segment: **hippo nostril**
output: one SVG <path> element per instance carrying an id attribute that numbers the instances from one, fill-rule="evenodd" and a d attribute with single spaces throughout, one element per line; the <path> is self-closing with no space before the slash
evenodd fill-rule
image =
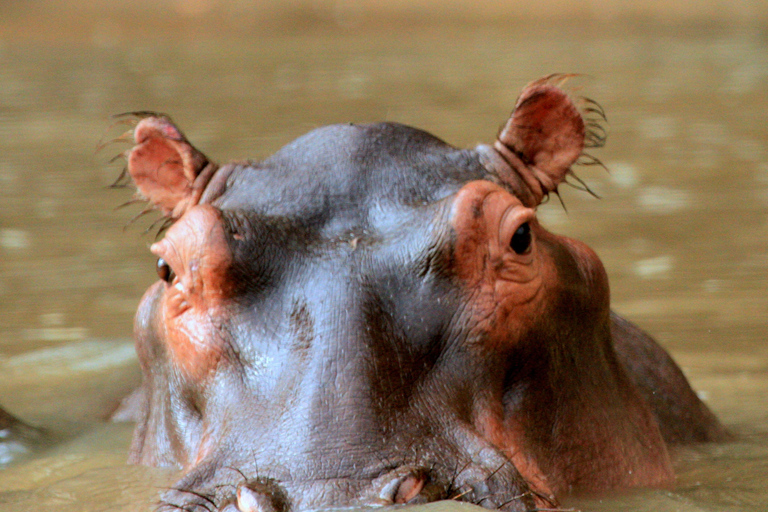
<path id="1" fill-rule="evenodd" d="M 387 504 L 425 503 L 434 500 L 429 498 L 425 492 L 425 487 L 428 483 L 429 479 L 427 472 L 423 470 L 406 467 L 387 474 L 383 478 L 384 481 L 378 492 L 378 498 Z"/>
<path id="2" fill-rule="evenodd" d="M 237 506 L 240 512 L 276 512 L 274 505 L 270 497 L 262 493 L 254 491 L 243 485 L 242 485 L 237 488 Z"/>
<path id="3" fill-rule="evenodd" d="M 253 481 L 246 483 L 242 483 L 237 486 L 235 503 L 236 507 L 236 512 L 284 512 L 287 508 L 287 502 L 283 493 L 272 481 Z"/>
<path id="4" fill-rule="evenodd" d="M 218 510 L 218 512 L 240 512 L 240 511 L 237 506 L 234 502 L 229 501 L 222 505 Z"/>
<path id="5" fill-rule="evenodd" d="M 417 475 L 411 474 L 401 480 L 393 499 L 395 504 L 402 504 L 409 503 L 417 497 L 423 489 L 426 482 L 426 477 L 423 475 Z"/>

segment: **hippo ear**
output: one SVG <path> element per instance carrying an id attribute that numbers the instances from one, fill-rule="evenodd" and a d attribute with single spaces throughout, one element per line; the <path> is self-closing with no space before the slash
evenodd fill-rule
<path id="1" fill-rule="evenodd" d="M 198 202 L 207 179 L 199 179 L 212 173 L 215 168 L 208 160 L 206 156 L 191 145 L 180 130 L 165 116 L 158 115 L 144 118 L 139 122 L 134 130 L 135 145 L 130 152 L 128 158 L 128 170 L 142 197 L 148 200 L 165 215 L 174 218 L 180 217 L 186 209 Z"/>
<path id="2" fill-rule="evenodd" d="M 585 144 L 585 123 L 578 108 L 565 92 L 553 83 L 552 76 L 532 83 L 524 88 L 509 119 L 499 134 L 494 147 L 525 180 L 535 193 L 542 196 L 557 189 L 583 151 Z"/>

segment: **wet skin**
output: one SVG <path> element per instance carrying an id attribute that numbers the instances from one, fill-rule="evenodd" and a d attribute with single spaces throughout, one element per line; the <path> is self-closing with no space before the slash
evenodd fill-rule
<path id="1" fill-rule="evenodd" d="M 495 144 L 467 150 L 455 148 L 422 131 L 397 124 L 339 125 L 316 129 L 264 161 L 215 165 L 193 147 L 166 116 L 143 117 L 134 130 L 135 146 L 128 154 L 128 170 L 141 195 L 173 223 L 151 250 L 158 258 L 158 280 L 144 295 L 136 317 L 135 340 L 145 380 L 133 401 L 137 424 L 131 449 L 132 462 L 183 467 L 185 475 L 163 498 L 163 507 L 191 510 L 296 510 L 338 506 L 392 504 L 457 499 L 492 508 L 523 510 L 556 506 L 558 494 L 640 486 L 671 486 L 674 480 L 667 445 L 726 439 L 727 433 L 694 393 L 674 363 L 652 338 L 610 311 L 608 281 L 597 255 L 582 243 L 550 233 L 537 222 L 535 207 L 561 183 L 585 148 L 602 143 L 601 133 L 584 120 L 600 111 L 588 101 L 579 107 L 549 79 L 527 85 Z"/>

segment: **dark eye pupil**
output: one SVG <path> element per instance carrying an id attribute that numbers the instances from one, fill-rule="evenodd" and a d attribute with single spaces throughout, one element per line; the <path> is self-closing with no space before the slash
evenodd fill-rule
<path id="1" fill-rule="evenodd" d="M 511 239 L 510 244 L 511 249 L 517 254 L 521 255 L 527 252 L 530 248 L 532 240 L 531 232 L 529 223 L 526 222 L 518 227 Z"/>
<path id="2" fill-rule="evenodd" d="M 169 283 L 174 280 L 175 274 L 168 264 L 161 258 L 158 258 L 156 268 L 158 277 L 165 282 Z"/>

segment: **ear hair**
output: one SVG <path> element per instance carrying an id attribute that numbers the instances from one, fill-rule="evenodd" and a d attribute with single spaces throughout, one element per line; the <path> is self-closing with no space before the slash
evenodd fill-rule
<path id="1" fill-rule="evenodd" d="M 553 75 L 531 83 L 524 88 L 510 117 L 499 133 L 493 147 L 520 177 L 537 199 L 537 204 L 551 192 L 555 192 L 559 184 L 565 181 L 568 174 L 572 174 L 571 167 L 583 153 L 585 146 L 598 147 L 605 142 L 605 131 L 596 120 L 586 116 L 606 118 L 602 110 L 593 100 L 582 99 L 584 113 L 560 86 L 570 75 Z"/>

